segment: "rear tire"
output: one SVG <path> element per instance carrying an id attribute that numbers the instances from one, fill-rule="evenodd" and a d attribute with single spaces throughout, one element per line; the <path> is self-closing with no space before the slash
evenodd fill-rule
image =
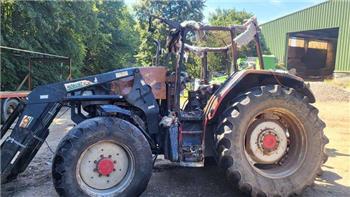
<path id="1" fill-rule="evenodd" d="M 318 110 L 309 104 L 307 97 L 300 94 L 293 89 L 276 85 L 272 86 L 262 86 L 253 89 L 237 99 L 233 105 L 227 107 L 215 133 L 216 148 L 218 155 L 218 163 L 226 172 L 227 177 L 231 183 L 237 184 L 242 192 L 252 196 L 279 196 L 300 195 L 305 188 L 313 184 L 315 178 L 320 171 L 322 165 L 325 161 L 324 145 L 329 141 L 323 133 L 325 125 L 318 117 Z"/>
<path id="2" fill-rule="evenodd" d="M 63 138 L 58 147 L 53 162 L 52 172 L 54 185 L 56 190 L 60 196 L 139 196 L 146 188 L 152 173 L 152 155 L 150 147 L 146 139 L 138 128 L 126 121 L 117 118 L 107 117 L 99 117 L 84 121 L 74 128 Z"/>

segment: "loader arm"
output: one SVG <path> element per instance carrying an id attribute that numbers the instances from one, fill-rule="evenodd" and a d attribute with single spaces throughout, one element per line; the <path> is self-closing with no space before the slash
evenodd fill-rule
<path id="1" fill-rule="evenodd" d="M 65 105 L 69 105 L 75 101 L 87 99 L 90 100 L 111 100 L 123 97 L 119 95 L 101 95 L 77 96 L 76 93 L 80 93 L 87 88 L 103 85 L 109 82 L 127 77 L 134 76 L 134 81 L 132 90 L 124 99 L 136 107 L 142 110 L 146 115 L 148 128 L 153 131 L 157 131 L 158 127 L 156 119 L 159 111 L 158 105 L 153 95 L 149 86 L 144 83 L 142 77 L 138 68 L 128 68 L 86 77 L 75 80 L 40 86 L 36 88 L 28 95 L 27 99 L 20 104 L 15 111 L 5 123 L 1 129 L 1 138 L 9 131 L 11 126 L 18 116 L 18 120 L 13 129 L 11 134 L 6 138 L 1 146 L 1 178 L 4 183 L 12 176 L 24 171 L 43 143 L 49 133 L 48 128 L 59 111 Z"/>

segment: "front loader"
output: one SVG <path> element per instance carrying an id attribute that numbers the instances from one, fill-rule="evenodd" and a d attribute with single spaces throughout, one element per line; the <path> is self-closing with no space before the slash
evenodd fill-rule
<path id="1" fill-rule="evenodd" d="M 312 184 L 326 158 L 324 147 L 327 140 L 323 133 L 324 123 L 317 117 L 318 110 L 311 105 L 315 101 L 315 97 L 301 78 L 285 73 L 260 70 L 239 70 L 236 63 L 237 49 L 254 40 L 261 65 L 263 66 L 259 37 L 259 29 L 255 18 L 248 20 L 245 24 L 226 27 L 205 25 L 192 21 L 179 23 L 152 15 L 151 19 L 165 23 L 171 31 L 167 45 L 168 50 L 176 55 L 177 59 L 173 73 L 164 67 L 143 67 L 122 69 L 73 80 L 40 86 L 36 88 L 20 103 L 1 128 L 1 138 L 5 138 L 1 148 L 1 182 L 8 182 L 24 171 L 49 134 L 49 126 L 62 107 L 69 107 L 71 111 L 71 119 L 76 124 L 61 141 L 57 148 L 52 164 L 52 177 L 56 191 L 62 196 L 138 196 L 145 190 L 152 173 L 152 155 L 163 154 L 166 159 L 185 167 L 203 167 L 205 158 L 214 157 L 220 167 L 224 169 L 229 180 L 237 185 L 241 191 L 253 196 L 285 196 L 302 193 L 304 189 Z M 180 107 L 180 93 L 184 88 L 184 84 L 195 80 L 181 73 L 185 68 L 184 54 L 191 51 L 200 54 L 221 51 L 232 52 L 232 68 L 233 72 L 223 84 L 215 85 L 209 84 L 207 66 L 203 67 L 199 87 L 188 91 L 189 99 L 184 107 Z M 192 46 L 186 43 L 186 35 L 190 32 L 205 32 L 208 31 L 225 31 L 230 32 L 232 42 L 227 46 L 217 48 Z"/>

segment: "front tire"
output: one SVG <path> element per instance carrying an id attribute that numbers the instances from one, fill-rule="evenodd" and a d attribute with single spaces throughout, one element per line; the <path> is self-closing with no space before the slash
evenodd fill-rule
<path id="1" fill-rule="evenodd" d="M 55 188 L 59 195 L 64 196 L 139 196 L 146 188 L 152 172 L 152 155 L 150 147 L 147 141 L 139 129 L 127 121 L 116 118 L 108 117 L 99 117 L 84 121 L 74 128 L 63 138 L 58 147 L 53 161 L 52 174 Z"/>
<path id="2" fill-rule="evenodd" d="M 320 171 L 322 165 L 325 160 L 324 147 L 328 140 L 323 133 L 325 125 L 317 116 L 318 110 L 308 103 L 307 97 L 303 96 L 291 88 L 282 87 L 278 85 L 272 86 L 263 86 L 252 89 L 245 94 L 239 97 L 223 114 L 224 118 L 221 119 L 215 134 L 216 149 L 218 154 L 219 165 L 225 169 L 228 179 L 233 183 L 238 184 L 240 190 L 252 196 L 279 196 L 300 195 L 306 187 L 312 185 L 316 176 Z"/>

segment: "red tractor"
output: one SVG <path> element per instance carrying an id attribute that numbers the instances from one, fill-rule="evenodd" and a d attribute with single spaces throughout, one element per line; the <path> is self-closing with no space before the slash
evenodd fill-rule
<path id="1" fill-rule="evenodd" d="M 202 167 L 206 157 L 214 157 L 220 167 L 224 169 L 229 180 L 238 185 L 239 189 L 253 196 L 285 196 L 302 193 L 306 187 L 312 185 L 326 158 L 324 147 L 328 141 L 323 132 L 325 125 L 318 117 L 318 110 L 310 104 L 315 102 L 315 97 L 301 78 L 286 73 L 260 70 L 238 70 L 236 60 L 238 48 L 254 40 L 262 68 L 262 62 L 257 21 L 253 18 L 244 24 L 229 27 L 209 26 L 191 21 L 180 23 L 153 16 L 170 27 L 171 31 L 167 48 L 178 56 L 174 72 L 170 72 L 164 67 L 145 67 L 121 69 L 73 80 L 36 87 L 17 107 L 1 128 L 1 139 L 10 130 L 10 126 L 15 123 L 11 133 L 1 146 L 1 178 L 3 183 L 13 179 L 26 168 L 49 134 L 48 127 L 63 106 L 71 107 L 71 119 L 77 124 L 60 142 L 53 160 L 52 175 L 55 188 L 60 196 L 138 196 L 145 190 L 152 173 L 153 160 L 152 155 L 163 154 L 165 158 L 186 167 Z M 202 67 L 201 83 L 198 88 L 188 91 L 189 98 L 185 107 L 180 108 L 180 93 L 185 82 L 191 81 L 190 77 L 182 74 L 184 69 L 184 54 L 188 51 L 203 53 L 221 51 L 232 51 L 234 71 L 222 85 L 210 85 L 208 81 L 208 72 L 206 66 Z M 233 42 L 228 46 L 217 48 L 191 46 L 186 43 L 186 34 L 191 31 L 229 31 Z"/>

